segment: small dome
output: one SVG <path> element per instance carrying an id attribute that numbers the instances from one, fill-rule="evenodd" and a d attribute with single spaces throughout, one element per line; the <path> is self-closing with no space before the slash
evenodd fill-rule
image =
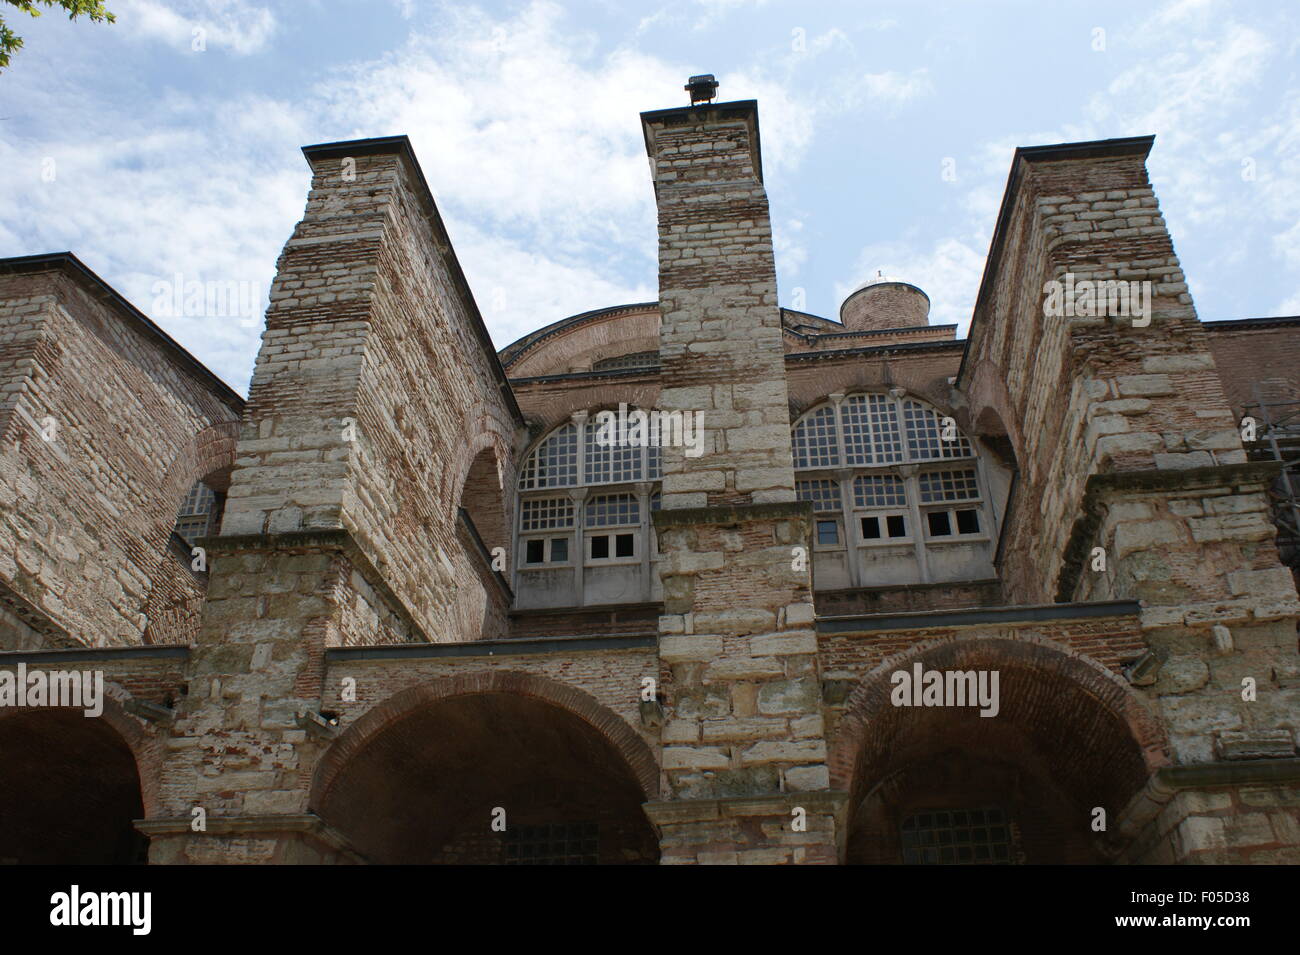
<path id="1" fill-rule="evenodd" d="M 919 288 L 908 283 L 889 280 L 879 273 L 876 278 L 861 285 L 846 298 L 840 309 L 840 321 L 849 331 L 875 331 L 928 325 L 930 304 L 928 296 Z"/>

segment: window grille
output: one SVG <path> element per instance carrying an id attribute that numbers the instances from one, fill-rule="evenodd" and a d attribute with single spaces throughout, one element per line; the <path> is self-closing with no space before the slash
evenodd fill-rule
<path id="1" fill-rule="evenodd" d="M 594 822 L 565 824 L 524 826 L 510 826 L 504 834 L 506 865 L 596 865 L 599 858 L 599 828 Z"/>
<path id="2" fill-rule="evenodd" d="M 854 507 L 901 507 L 907 504 L 905 489 L 903 479 L 891 474 L 876 474 L 874 475 L 859 475 L 854 480 Z"/>
<path id="3" fill-rule="evenodd" d="M 586 526 L 591 528 L 630 525 L 638 525 L 640 521 L 640 508 L 638 500 L 633 495 L 601 495 L 591 498 L 586 505 Z"/>
<path id="4" fill-rule="evenodd" d="M 821 479 L 801 480 L 795 483 L 798 500 L 812 502 L 814 512 L 838 511 L 841 507 L 841 497 L 839 483 L 833 480 Z"/>
<path id="5" fill-rule="evenodd" d="M 521 528 L 524 532 L 571 528 L 574 520 L 573 502 L 567 498 L 535 498 L 522 500 Z"/>
<path id="6" fill-rule="evenodd" d="M 958 433 L 949 441 L 943 440 L 943 417 L 914 401 L 907 400 L 902 403 L 907 436 L 908 450 L 911 460 L 916 461 L 970 457 L 974 453 L 966 438 Z"/>
<path id="7" fill-rule="evenodd" d="M 806 468 L 832 466 L 838 464 L 836 450 L 837 444 L 835 420 L 835 412 L 833 407 L 824 407 L 800 420 L 794 431 L 793 442 L 795 468 Z"/>
<path id="8" fill-rule="evenodd" d="M 896 403 L 890 396 L 878 394 L 859 394 L 850 396 L 843 402 L 842 411 L 845 463 L 853 466 L 878 465 L 902 462 L 903 454 Z"/>
<path id="9" fill-rule="evenodd" d="M 995 864 L 1013 864 L 1011 828 L 1002 809 L 940 810 L 914 814 L 904 820 L 901 831 L 904 863 L 927 865 L 945 864 L 966 865 Z"/>
<path id="10" fill-rule="evenodd" d="M 922 472 L 919 476 L 920 502 L 924 504 L 972 500 L 979 499 L 978 487 L 975 469 Z"/>
<path id="11" fill-rule="evenodd" d="M 577 428 L 571 423 L 558 429 L 539 445 L 527 460 L 521 476 L 520 488 L 526 490 L 573 486 L 577 484 L 578 438 Z"/>

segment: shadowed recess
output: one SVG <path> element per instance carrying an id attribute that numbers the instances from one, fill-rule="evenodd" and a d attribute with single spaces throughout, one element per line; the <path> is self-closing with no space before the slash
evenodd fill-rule
<path id="1" fill-rule="evenodd" d="M 530 698 L 499 692 L 437 700 L 403 715 L 372 737 L 339 771 L 313 808 L 348 838 L 354 848 L 374 864 L 494 863 L 514 860 L 522 852 L 534 857 L 553 857 L 545 833 L 554 833 L 554 844 L 570 842 L 576 826 L 585 834 L 584 859 L 605 864 L 654 863 L 658 858 L 657 840 L 640 807 L 645 797 L 637 778 L 616 750 L 585 721 L 559 707 Z M 505 809 L 506 833 L 492 830 L 493 813 Z"/>
<path id="2" fill-rule="evenodd" d="M 102 719 L 88 718 L 80 711 L 52 710 L 20 712 L 0 720 L 0 862 L 24 864 L 144 864 L 148 841 L 134 830 L 132 822 L 144 816 L 137 766 L 126 741 Z"/>

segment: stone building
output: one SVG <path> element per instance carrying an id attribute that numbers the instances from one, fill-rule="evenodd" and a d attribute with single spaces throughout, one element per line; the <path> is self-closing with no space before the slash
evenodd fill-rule
<path id="1" fill-rule="evenodd" d="M 609 307 L 551 323 L 498 352 L 491 342 L 421 170 L 405 136 L 306 147 L 313 178 L 305 213 L 281 253 L 249 397 L 243 400 L 69 253 L 0 261 L 0 860 L 13 861 L 556 863 L 1300 862 L 1295 496 L 1281 461 L 1297 453 L 1293 412 L 1300 404 L 1300 318 L 1200 322 L 1145 170 L 1151 137 L 1017 149 L 967 339 L 931 322 L 923 290 L 880 279 L 850 294 L 835 320 L 779 307 L 755 102 L 707 103 L 641 115 L 659 217 L 659 301 Z M 102 715 L 33 691 L 76 671 L 104 675 Z M 1086 308 L 1087 284 L 1109 281 L 1126 291 Z M 1063 286 L 1075 297 L 1061 310 L 1045 292 Z"/>

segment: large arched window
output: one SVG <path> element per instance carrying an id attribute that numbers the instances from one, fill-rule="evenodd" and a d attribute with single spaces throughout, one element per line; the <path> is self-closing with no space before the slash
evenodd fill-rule
<path id="1" fill-rule="evenodd" d="M 953 420 L 897 390 L 887 393 L 838 394 L 801 416 L 791 430 L 798 499 L 814 504 L 818 589 L 949 581 L 992 577 L 993 514 L 980 461 L 971 442 L 958 431 Z"/>
<path id="2" fill-rule="evenodd" d="M 658 598 L 659 584 L 652 563 L 657 557 L 649 514 L 659 506 L 660 448 L 650 445 L 648 432 L 637 428 L 637 410 L 631 409 L 607 422 L 600 413 L 579 413 L 544 437 L 528 455 L 520 472 L 514 580 L 519 608 L 647 602 Z"/>

